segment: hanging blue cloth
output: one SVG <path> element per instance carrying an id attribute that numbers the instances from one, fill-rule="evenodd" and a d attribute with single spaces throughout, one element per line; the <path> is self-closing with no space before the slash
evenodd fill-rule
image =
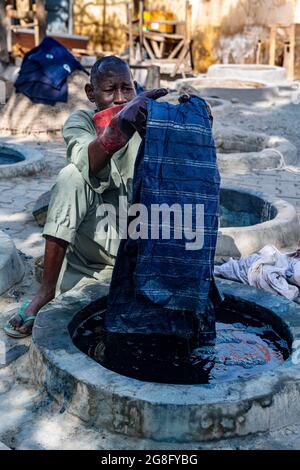
<path id="1" fill-rule="evenodd" d="M 141 221 L 140 230 L 147 230 L 148 239 L 127 237 L 121 241 L 113 273 L 108 301 L 108 306 L 104 319 L 104 329 L 110 333 L 172 334 L 187 337 L 201 336 L 203 343 L 209 343 L 215 336 L 214 304 L 220 301 L 221 297 L 216 287 L 213 276 L 214 259 L 218 228 L 220 180 L 216 159 L 216 150 L 212 132 L 211 118 L 206 101 L 194 96 L 188 102 L 176 105 L 149 100 L 147 108 L 148 112 L 146 134 L 137 156 L 133 181 L 133 204 L 141 203 L 147 208 L 149 219 Z M 181 211 L 182 219 L 187 204 L 192 212 L 190 231 L 185 232 L 186 225 L 182 223 L 178 238 L 178 220 L 174 215 L 167 223 L 170 228 L 171 237 L 164 239 L 163 228 L 166 224 L 164 220 L 151 220 L 153 208 L 163 204 L 174 207 Z M 187 243 L 191 243 L 191 231 L 199 233 L 200 241 L 195 249 L 187 249 Z M 155 239 L 150 235 L 158 230 L 160 235 Z M 135 217 L 129 217 L 128 226 L 130 228 Z M 197 208 L 202 208 L 202 212 L 197 212 Z"/>
<path id="2" fill-rule="evenodd" d="M 62 45 L 54 39 L 50 37 L 45 37 L 41 44 L 27 53 L 24 57 L 18 77 L 15 83 L 16 92 L 24 94 L 36 103 L 52 104 L 53 105 L 57 102 L 67 102 L 68 97 L 67 84 L 67 78 L 76 70 L 86 71 L 77 59 Z"/>

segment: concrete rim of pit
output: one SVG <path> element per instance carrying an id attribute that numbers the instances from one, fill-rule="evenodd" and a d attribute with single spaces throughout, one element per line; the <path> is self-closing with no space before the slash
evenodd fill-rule
<path id="1" fill-rule="evenodd" d="M 213 97 L 231 101 L 233 100 L 237 100 L 244 103 L 255 103 L 255 102 L 272 100 L 280 95 L 278 85 L 259 80 L 255 80 L 256 83 L 263 86 L 256 88 L 238 88 L 230 87 L 226 88 L 221 86 L 208 86 L 209 81 L 213 84 L 216 80 L 222 80 L 222 78 L 212 77 L 208 77 L 204 78 L 190 78 L 177 80 L 176 85 L 178 91 L 182 85 L 190 85 L 194 87 L 202 97 Z M 202 87 L 198 86 L 197 83 L 203 81 L 207 82 Z M 223 78 L 224 81 L 232 79 L 225 77 L 227 78 Z M 242 82 L 248 80 L 242 79 L 238 80 Z"/>
<path id="2" fill-rule="evenodd" d="M 0 295 L 10 288 L 13 285 L 21 280 L 25 272 L 23 263 L 17 251 L 14 243 L 12 239 L 6 234 L 0 230 Z"/>
<path id="3" fill-rule="evenodd" d="M 221 173 L 226 174 L 245 174 L 253 171 L 274 169 L 283 168 L 284 166 L 295 165 L 298 163 L 297 148 L 285 138 L 278 136 L 267 136 L 266 134 L 265 139 L 264 149 L 256 152 L 246 152 L 224 153 L 218 152 L 218 167 Z M 248 136 L 253 134 L 258 136 L 262 134 L 251 132 L 253 133 L 248 133 Z"/>
<path id="4" fill-rule="evenodd" d="M 231 101 L 219 98 L 207 96 L 203 96 L 202 98 L 208 102 L 211 106 L 213 115 L 225 114 L 223 113 L 228 112 L 229 112 L 233 105 L 232 105 Z"/>
<path id="5" fill-rule="evenodd" d="M 0 144 L 0 150 L 7 150 L 21 156 L 25 159 L 17 163 L 0 165 L 0 178 L 4 178 L 22 176 L 26 176 L 38 173 L 45 168 L 45 161 L 43 153 L 31 147 L 30 148 L 25 145 L 16 144 L 12 144 L 1 141 Z"/>
<path id="6" fill-rule="evenodd" d="M 287 80 L 287 76 L 286 69 L 283 67 L 273 66 L 261 64 L 214 64 L 209 67 L 207 72 L 207 76 L 213 78 L 241 78 L 245 80 L 261 80 L 272 83 L 277 82 L 282 82 Z"/>
<path id="7" fill-rule="evenodd" d="M 33 330 L 33 340 L 30 350 L 30 360 L 35 382 L 46 389 L 61 405 L 62 409 L 82 419 L 87 425 L 138 438 L 147 438 L 162 442 L 199 442 L 258 433 L 280 428 L 286 425 L 290 425 L 300 420 L 299 392 L 300 388 L 300 367 L 293 363 L 291 357 L 279 367 L 269 372 L 247 380 L 240 380 L 212 385 L 175 385 L 148 383 L 125 377 L 104 368 L 76 348 L 73 343 L 69 331 L 76 314 L 101 299 L 105 302 L 108 291 L 108 286 L 93 284 L 69 292 L 57 298 L 40 311 Z M 291 344 L 300 337 L 300 306 L 285 299 L 230 281 L 218 281 L 226 297 L 237 300 L 241 306 L 251 303 L 254 311 L 259 309 L 259 315 L 272 317 L 273 323 L 283 331 Z"/>
<path id="8" fill-rule="evenodd" d="M 206 100 L 210 105 L 211 106 L 213 115 L 216 115 L 223 114 L 231 109 L 233 105 L 232 105 L 231 101 L 222 99 L 220 98 L 205 96 L 201 97 Z M 179 103 L 178 99 L 181 94 L 185 92 L 183 91 L 178 92 L 171 92 L 167 95 L 164 97 L 159 99 L 158 101 L 161 102 L 168 102 L 175 105 Z M 187 90 L 187 93 L 193 94 L 191 90 Z M 195 92 L 197 91 L 196 89 Z"/>
<path id="9" fill-rule="evenodd" d="M 222 185 L 222 189 L 232 192 L 232 198 L 236 193 L 249 195 L 263 200 L 266 205 L 275 209 L 276 213 L 275 217 L 270 220 L 249 226 L 235 227 L 224 227 L 219 229 L 218 240 L 216 251 L 216 257 L 232 257 L 247 256 L 258 251 L 265 245 L 275 245 L 278 249 L 292 246 L 297 244 L 300 238 L 300 228 L 298 216 L 296 210 L 293 205 L 288 202 L 278 198 L 269 196 L 263 193 L 246 188 L 236 186 Z"/>

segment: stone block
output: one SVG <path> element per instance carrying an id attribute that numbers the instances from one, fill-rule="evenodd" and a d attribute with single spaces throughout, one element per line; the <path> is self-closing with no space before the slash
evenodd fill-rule
<path id="1" fill-rule="evenodd" d="M 29 347 L 23 344 L 24 345 L 18 345 L 2 352 L 2 354 L 0 354 L 0 368 L 6 367 L 7 366 L 21 356 L 28 352 L 29 348 Z"/>
<path id="2" fill-rule="evenodd" d="M 37 200 L 33 209 L 32 213 L 38 225 L 42 227 L 45 225 L 47 216 L 48 208 L 51 196 L 51 191 L 47 191 L 47 192 L 42 194 Z"/>
<path id="3" fill-rule="evenodd" d="M 17 251 L 13 241 L 6 233 L 0 231 L 0 295 L 13 285 L 21 280 L 24 274 L 24 266 L 22 261 Z"/>

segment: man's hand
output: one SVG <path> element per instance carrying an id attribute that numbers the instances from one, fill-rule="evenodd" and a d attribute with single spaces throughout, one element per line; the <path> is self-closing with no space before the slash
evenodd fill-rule
<path id="1" fill-rule="evenodd" d="M 126 129 L 133 129 L 143 135 L 145 134 L 146 127 L 147 113 L 147 101 L 149 98 L 155 100 L 167 94 L 168 90 L 164 88 L 155 89 L 144 92 L 137 96 L 123 108 L 120 112 L 116 117 L 116 119 L 119 119 L 120 128 L 126 132 Z"/>
<path id="2" fill-rule="evenodd" d="M 182 104 L 183 104 L 189 101 L 191 97 L 188 93 L 184 93 L 180 95 L 178 99 L 179 103 Z"/>
<path id="3" fill-rule="evenodd" d="M 106 166 L 114 153 L 126 145 L 136 131 L 140 133 L 141 137 L 145 135 L 147 116 L 147 100 L 151 98 L 155 100 L 167 94 L 168 90 L 164 88 L 149 90 L 137 96 L 131 101 L 125 105 L 113 107 L 95 114 L 94 118 L 97 134 L 97 139 L 90 144 L 88 152 L 89 156 L 90 174 L 95 175 Z"/>
<path id="4" fill-rule="evenodd" d="M 97 127 L 97 117 L 104 113 L 114 112 L 115 107 L 109 109 L 96 114 L 94 117 L 98 136 L 102 141 L 104 145 L 109 151 L 114 153 L 116 146 L 117 150 L 126 144 L 136 131 L 140 133 L 141 136 L 145 135 L 147 116 L 147 100 L 151 98 L 155 100 L 167 94 L 168 90 L 164 88 L 159 89 L 155 89 L 144 92 L 137 96 L 131 101 L 124 106 L 124 105 L 116 107 L 118 111 L 111 119 L 103 129 L 103 125 Z"/>

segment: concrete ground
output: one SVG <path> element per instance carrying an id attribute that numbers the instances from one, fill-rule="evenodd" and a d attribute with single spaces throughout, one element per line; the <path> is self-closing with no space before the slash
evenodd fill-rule
<path id="1" fill-rule="evenodd" d="M 215 443 L 207 445 L 191 444 L 179 445 L 140 441 L 134 439 L 111 435 L 101 430 L 86 429 L 83 423 L 63 410 L 40 390 L 31 385 L 29 380 L 28 349 L 30 338 L 19 340 L 9 339 L 0 329 L 0 451 L 4 445 L 16 449 L 181 449 L 213 448 L 228 449 L 300 449 L 300 425 L 291 427 L 265 435 Z M 29 137 L 25 139 L 0 136 L 0 141 L 20 143 L 34 148 L 38 147 L 45 155 L 47 166 L 43 172 L 35 176 L 0 180 L 0 228 L 12 237 L 26 264 L 26 273 L 21 283 L 12 287 L 0 297 L 0 327 L 9 318 L 11 310 L 24 300 L 33 296 L 38 286 L 34 276 L 34 260 L 43 253 L 44 242 L 41 233 L 31 213 L 34 203 L 40 195 L 51 188 L 59 171 L 65 164 L 65 153 L 62 139 L 42 141 Z M 236 103 L 226 116 L 217 119 L 225 126 L 239 126 L 252 131 L 259 131 L 288 138 L 297 147 L 300 161 L 300 104 L 292 104 L 298 100 L 295 96 L 283 97 L 272 103 L 264 103 L 244 105 Z M 299 166 L 253 173 L 249 175 L 227 176 L 223 178 L 224 182 L 253 188 L 271 195 L 276 195 L 293 203 L 300 214 L 300 162 Z"/>
<path id="2" fill-rule="evenodd" d="M 237 126 L 250 131 L 262 132 L 270 135 L 284 137 L 294 144 L 298 150 L 299 165 L 300 165 L 300 135 L 298 127 L 300 123 L 300 104 L 297 104 L 298 92 L 294 92 L 287 96 L 277 100 L 272 103 L 258 103 L 254 105 L 250 103 L 248 106 L 237 104 L 231 108 L 224 118 L 219 118 L 219 122 L 226 127 Z M 298 213 L 300 212 L 300 183 L 299 178 L 300 166 L 295 166 L 281 169 L 261 171 L 246 175 L 235 175 L 223 177 L 222 179 L 224 183 L 236 185 L 240 185 L 262 191 L 272 196 L 277 196 L 284 199 L 293 204 L 296 208 Z"/>

